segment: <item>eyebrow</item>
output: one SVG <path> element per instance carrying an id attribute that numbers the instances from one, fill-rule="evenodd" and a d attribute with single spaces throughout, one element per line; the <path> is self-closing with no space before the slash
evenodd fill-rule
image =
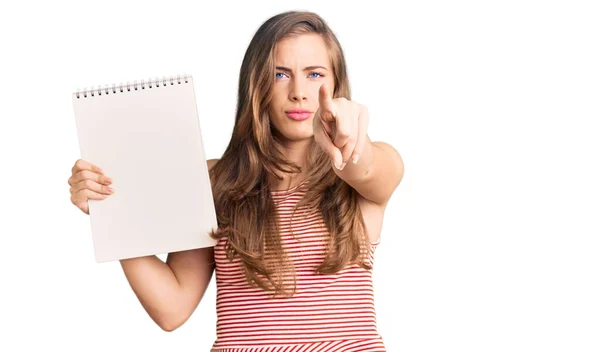
<path id="1" fill-rule="evenodd" d="M 313 70 L 319 68 L 323 69 L 327 71 L 327 70 L 325 67 L 321 66 L 307 66 L 309 67 L 305 67 L 304 70 L 305 71 Z M 277 66 L 276 69 L 288 72 L 289 72 L 293 71 L 289 68 L 281 66 Z"/>

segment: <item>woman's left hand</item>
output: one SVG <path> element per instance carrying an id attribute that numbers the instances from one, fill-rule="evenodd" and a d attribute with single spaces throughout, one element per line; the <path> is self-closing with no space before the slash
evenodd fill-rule
<path id="1" fill-rule="evenodd" d="M 367 138 L 368 119 L 369 117 L 367 107 L 342 97 L 333 99 L 328 86 L 324 84 L 320 87 L 319 94 L 319 108 L 313 120 L 313 130 L 315 140 L 330 157 L 334 164 L 341 171 L 348 161 L 351 160 L 355 163 L 362 152 Z"/>

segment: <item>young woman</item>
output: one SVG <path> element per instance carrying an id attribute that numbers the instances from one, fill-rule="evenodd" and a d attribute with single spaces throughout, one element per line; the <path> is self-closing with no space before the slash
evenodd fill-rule
<path id="1" fill-rule="evenodd" d="M 121 260 L 123 270 L 133 290 L 152 319 L 164 330 L 171 331 L 182 325 L 197 307 L 215 270 L 217 286 L 217 338 L 211 351 L 245 352 L 250 351 L 385 351 L 383 340 L 377 331 L 372 282 L 372 265 L 387 202 L 402 179 L 404 167 L 400 155 L 387 143 L 370 141 L 367 134 L 368 114 L 366 107 L 351 100 L 345 60 L 338 40 L 323 19 L 314 13 L 293 11 L 279 14 L 269 19 L 258 29 L 245 54 L 240 73 L 237 111 L 232 138 L 222 158 L 208 161 L 219 228 L 210 235 L 219 240 L 215 247 L 170 253 L 165 263 L 155 256 Z M 77 160 L 69 180 L 73 203 L 89 215 L 87 199 L 104 199 L 109 193 L 110 180 L 97 166 L 83 160 Z"/>

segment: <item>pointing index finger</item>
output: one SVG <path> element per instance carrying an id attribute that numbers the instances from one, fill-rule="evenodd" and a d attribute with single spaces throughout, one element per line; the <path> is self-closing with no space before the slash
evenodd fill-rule
<path id="1" fill-rule="evenodd" d="M 319 102 L 321 110 L 324 111 L 333 112 L 333 102 L 329 87 L 327 84 L 323 84 L 320 88 L 319 93 Z"/>

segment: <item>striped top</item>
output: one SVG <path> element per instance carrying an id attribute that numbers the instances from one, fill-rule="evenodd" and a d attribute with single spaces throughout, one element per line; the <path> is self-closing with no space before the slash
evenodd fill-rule
<path id="1" fill-rule="evenodd" d="M 273 292 L 250 287 L 247 283 L 238 257 L 231 262 L 226 258 L 225 245 L 228 238 L 221 238 L 214 249 L 216 268 L 217 298 L 217 337 L 210 352 L 277 352 L 326 351 L 330 352 L 385 351 L 383 340 L 377 331 L 372 279 L 372 271 L 364 269 L 357 264 L 348 265 L 336 274 L 315 274 L 315 270 L 325 257 L 328 231 L 319 211 L 310 211 L 305 207 L 299 207 L 292 218 L 293 207 L 306 192 L 305 181 L 289 190 L 271 190 L 275 202 L 283 248 L 295 266 L 297 285 L 296 292 L 292 298 L 273 298 Z M 379 241 L 369 246 L 369 264 L 373 265 L 374 252 Z"/>

